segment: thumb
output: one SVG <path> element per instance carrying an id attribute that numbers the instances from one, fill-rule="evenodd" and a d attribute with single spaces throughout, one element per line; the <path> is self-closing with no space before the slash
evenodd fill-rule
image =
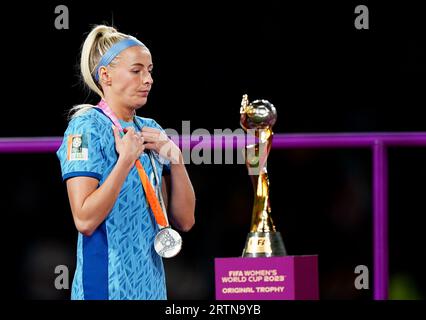
<path id="1" fill-rule="evenodd" d="M 120 134 L 118 128 L 114 125 L 112 125 L 113 132 L 116 143 L 117 142 L 121 140 Z"/>

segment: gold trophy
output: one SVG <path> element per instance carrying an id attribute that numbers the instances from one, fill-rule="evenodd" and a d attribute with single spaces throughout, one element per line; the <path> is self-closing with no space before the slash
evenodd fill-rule
<path id="1" fill-rule="evenodd" d="M 260 257 L 283 256 L 287 255 L 281 235 L 276 229 L 271 216 L 271 210 L 269 200 L 269 181 L 266 166 L 268 156 L 271 148 L 273 135 L 272 128 L 276 121 L 277 115 L 275 107 L 268 100 L 256 100 L 249 104 L 248 95 L 243 95 L 240 112 L 240 124 L 247 134 L 254 134 L 258 141 L 257 143 L 246 146 L 244 150 L 245 154 L 245 160 L 254 188 L 254 202 L 252 216 L 251 226 L 242 255 L 244 257 Z"/>

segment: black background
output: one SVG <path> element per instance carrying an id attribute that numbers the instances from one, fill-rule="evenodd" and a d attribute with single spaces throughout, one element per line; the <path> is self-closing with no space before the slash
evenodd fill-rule
<path id="1" fill-rule="evenodd" d="M 180 1 L 171 3 L 120 1 L 113 4 L 63 1 L 59 2 L 12 3 L 2 9 L 3 71 L 7 80 L 2 82 L 3 103 L 1 137 L 61 136 L 67 125 L 66 113 L 71 106 L 85 102 L 96 103 L 99 99 L 83 89 L 78 73 L 79 53 L 85 36 L 94 24 L 113 24 L 119 31 L 136 36 L 150 48 L 154 64 L 154 85 L 147 105 L 138 111 L 139 115 L 156 119 L 163 127 L 181 131 L 182 121 L 191 120 L 191 129 L 204 128 L 211 132 L 215 129 L 239 129 L 239 107 L 242 94 L 248 93 L 251 100 L 262 98 L 271 101 L 277 107 L 278 121 L 274 128 L 275 133 L 383 132 L 425 131 L 425 94 L 426 76 L 425 23 L 422 7 L 409 3 L 337 2 L 248 2 L 244 4 L 217 1 L 193 3 Z M 367 150 L 282 150 L 272 149 L 268 163 L 271 185 L 271 201 L 273 217 L 291 255 L 319 254 L 321 299 L 353 299 L 368 300 L 372 298 L 372 187 L 371 152 Z M 57 158 L 52 154 L 1 154 L 3 189 L 2 214 L 6 275 L 4 283 L 10 297 L 30 299 L 67 299 L 70 291 L 54 289 L 55 265 L 68 265 L 72 274 L 75 263 L 76 234 Z M 240 256 L 249 227 L 253 194 L 245 165 L 198 165 L 188 164 L 187 168 L 197 195 L 196 225 L 184 238 L 184 248 L 179 257 L 166 261 L 169 297 L 173 299 L 214 299 L 214 257 Z M 397 299 L 426 297 L 425 258 L 423 226 L 425 222 L 424 183 L 426 176 L 426 154 L 424 148 L 390 148 L 389 153 L 389 230 L 391 297 Z M 354 285 L 354 268 L 360 264 L 370 267 L 370 290 L 355 290 Z M 370 13 L 370 30 L 355 30 L 355 6 L 366 3 Z M 56 5 L 66 5 L 69 10 L 69 30 L 57 30 L 54 26 Z"/>

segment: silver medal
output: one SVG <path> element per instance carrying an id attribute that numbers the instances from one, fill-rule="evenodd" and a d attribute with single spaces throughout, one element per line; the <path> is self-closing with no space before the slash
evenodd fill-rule
<path id="1" fill-rule="evenodd" d="M 179 233 L 169 227 L 167 227 L 160 230 L 157 234 L 154 241 L 154 247 L 157 253 L 162 257 L 166 258 L 170 258 L 176 256 L 180 252 L 182 245 L 182 239 Z"/>

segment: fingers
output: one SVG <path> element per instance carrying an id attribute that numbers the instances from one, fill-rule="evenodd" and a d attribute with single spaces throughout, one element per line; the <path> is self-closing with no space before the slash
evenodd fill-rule
<path id="1" fill-rule="evenodd" d="M 113 133 L 114 135 L 115 141 L 120 141 L 121 139 L 119 131 L 117 127 L 113 125 L 112 126 Z"/>
<path id="2" fill-rule="evenodd" d="M 145 141 L 145 139 L 140 132 L 136 132 L 135 134 L 135 138 L 141 143 L 143 144 Z"/>
<path id="3" fill-rule="evenodd" d="M 116 151 L 121 155 L 130 159 L 138 159 L 141 155 L 144 152 L 145 148 L 144 144 L 145 140 L 141 133 L 136 131 L 134 127 L 128 127 L 123 130 L 125 134 L 121 137 L 122 134 L 116 126 L 112 126 L 112 128 L 116 142 Z"/>
<path id="4" fill-rule="evenodd" d="M 167 135 L 160 131 L 153 132 L 147 131 L 142 131 L 142 136 L 145 140 L 147 142 L 152 142 L 167 141 L 168 139 Z"/>
<path id="5" fill-rule="evenodd" d="M 166 133 L 156 128 L 147 127 L 143 127 L 141 131 L 143 135 L 157 137 L 162 140 L 166 140 L 168 138 Z"/>
<path id="6" fill-rule="evenodd" d="M 134 134 L 135 133 L 135 129 L 132 127 L 130 126 L 125 128 L 122 130 L 126 133 Z"/>
<path id="7" fill-rule="evenodd" d="M 132 127 L 128 127 L 123 129 L 123 130 L 125 133 L 125 134 L 123 138 L 126 142 L 132 144 L 136 146 L 140 149 L 143 145 L 144 143 L 144 138 L 143 138 L 141 133 L 140 132 L 136 132 L 134 128 Z M 143 152 L 144 146 L 142 149 Z"/>
<path id="8" fill-rule="evenodd" d="M 153 142 L 158 141 L 158 135 L 157 133 L 145 132 L 141 132 L 141 136 L 145 139 L 145 141 L 149 142 Z"/>
<path id="9" fill-rule="evenodd" d="M 133 127 L 127 127 L 122 130 L 125 132 L 125 136 L 137 139 L 140 139 L 141 137 L 141 135 L 138 131 L 137 133 Z"/>
<path id="10" fill-rule="evenodd" d="M 146 147 L 145 148 L 144 139 L 142 137 L 138 136 L 137 140 L 139 153 L 138 157 L 139 156 L 144 152 L 144 151 Z"/>
<path id="11" fill-rule="evenodd" d="M 156 150 L 157 146 L 157 144 L 153 142 L 148 142 L 144 143 L 144 145 L 145 149 L 152 150 Z"/>
<path id="12" fill-rule="evenodd" d="M 136 138 L 144 140 L 142 139 L 144 139 L 141 133 L 142 132 L 136 132 L 135 134 Z"/>
<path id="13" fill-rule="evenodd" d="M 155 128 L 149 127 L 144 126 L 142 129 L 142 132 L 145 132 L 156 133 L 160 132 L 160 130 Z"/>

